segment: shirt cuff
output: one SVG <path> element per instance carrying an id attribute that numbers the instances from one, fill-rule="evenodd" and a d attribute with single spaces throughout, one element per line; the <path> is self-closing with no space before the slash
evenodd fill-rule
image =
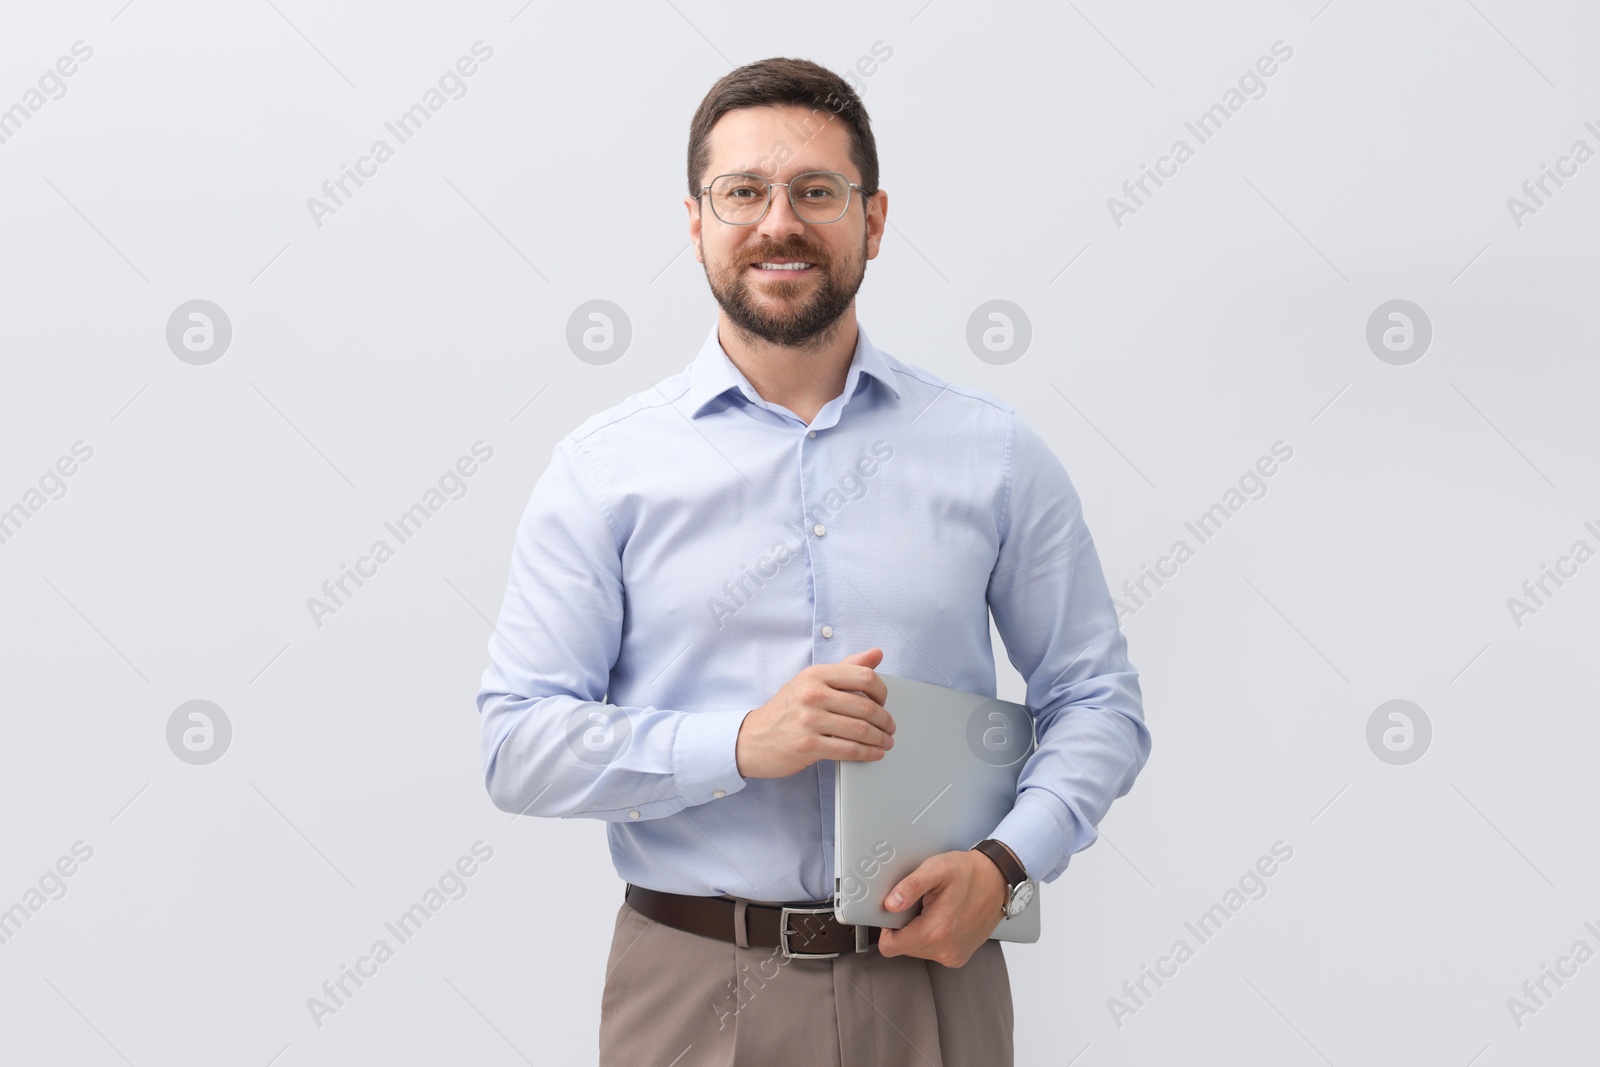
<path id="1" fill-rule="evenodd" d="M 1071 853 L 1065 805 L 1053 797 L 1032 788 L 1022 792 L 1013 808 L 990 835 L 1010 847 L 1020 861 L 1031 880 L 1045 882 L 1053 880 L 1065 870 Z"/>
<path id="2" fill-rule="evenodd" d="M 739 730 L 750 709 L 684 712 L 675 735 L 673 751 L 674 776 L 679 796 L 687 806 L 702 804 L 736 792 L 744 787 L 747 780 L 738 773 L 736 751 Z"/>

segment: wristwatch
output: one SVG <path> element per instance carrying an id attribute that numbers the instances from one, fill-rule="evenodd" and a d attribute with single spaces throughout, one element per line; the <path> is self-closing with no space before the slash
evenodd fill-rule
<path id="1" fill-rule="evenodd" d="M 997 839 L 990 838 L 977 843 L 971 850 L 981 852 L 988 857 L 998 866 L 1006 880 L 1008 892 L 1002 907 L 1002 919 L 1015 918 L 1028 908 L 1034 898 L 1035 886 L 1028 879 L 1025 869 L 1009 848 Z"/>

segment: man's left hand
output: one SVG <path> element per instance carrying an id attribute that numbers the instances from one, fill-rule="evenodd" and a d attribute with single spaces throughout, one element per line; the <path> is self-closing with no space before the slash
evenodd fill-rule
<path id="1" fill-rule="evenodd" d="M 922 898 L 922 912 L 902 929 L 882 929 L 877 947 L 884 956 L 910 955 L 928 959 L 953 968 L 961 967 L 992 934 L 1000 922 L 1007 885 L 1001 869 L 982 852 L 970 851 L 945 852 L 929 858 L 892 888 L 883 906 L 890 911 L 903 911 Z"/>

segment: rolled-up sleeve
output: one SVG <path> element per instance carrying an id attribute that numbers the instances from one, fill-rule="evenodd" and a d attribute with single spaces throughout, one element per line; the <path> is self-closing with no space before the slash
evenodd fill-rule
<path id="1" fill-rule="evenodd" d="M 1128 660 L 1125 640 L 1077 494 L 1064 467 L 1043 439 L 1014 412 L 1008 446 L 1008 473 L 998 557 L 988 587 L 989 604 L 1010 660 L 1027 681 L 1026 702 L 1035 720 L 1039 745 L 1019 775 L 1017 803 L 991 835 L 1012 847 L 1031 877 L 1049 883 L 1065 871 L 1071 855 L 1091 845 L 1113 800 L 1127 793 L 1150 755 L 1150 735 L 1144 720 L 1138 674 Z"/>
<path id="2" fill-rule="evenodd" d="M 517 530 L 503 604 L 489 642 L 489 662 L 477 696 L 486 787 L 495 805 L 505 811 L 545 816 L 626 820 L 659 818 L 743 789 L 736 761 L 736 736 L 749 707 L 678 710 L 605 704 L 610 674 L 620 652 L 624 605 L 622 545 L 602 487 L 581 441 L 570 435 L 555 445 L 550 465 L 536 483 Z"/>

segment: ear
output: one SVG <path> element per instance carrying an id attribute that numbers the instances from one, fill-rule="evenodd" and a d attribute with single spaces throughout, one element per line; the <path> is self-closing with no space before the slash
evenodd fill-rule
<path id="1" fill-rule="evenodd" d="M 691 242 L 694 247 L 695 258 L 699 262 L 704 262 L 701 250 L 701 239 L 702 221 L 699 206 L 701 202 L 692 197 L 685 197 L 684 202 L 688 215 L 689 225 L 688 229 Z"/>
<path id="2" fill-rule="evenodd" d="M 867 259 L 874 259 L 878 255 L 881 240 L 885 231 L 888 200 L 887 192 L 881 189 L 867 199 L 866 223 L 867 227 Z"/>

